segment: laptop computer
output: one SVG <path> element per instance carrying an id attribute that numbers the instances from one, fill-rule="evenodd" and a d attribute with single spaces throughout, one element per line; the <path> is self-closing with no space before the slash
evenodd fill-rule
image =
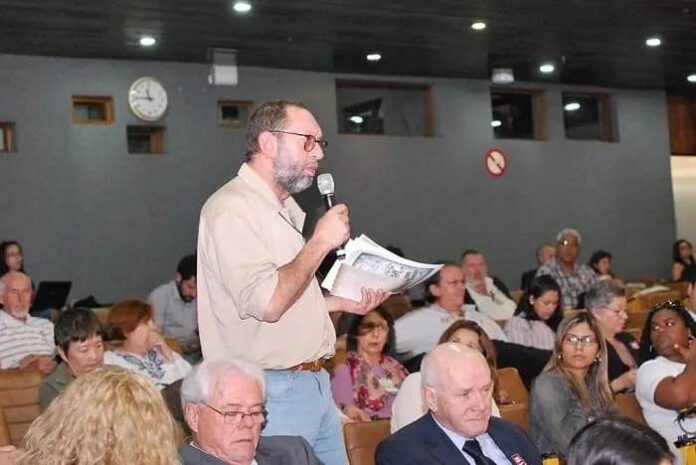
<path id="1" fill-rule="evenodd" d="M 42 281 L 39 284 L 34 302 L 32 308 L 34 310 L 39 310 L 51 308 L 61 310 L 65 305 L 72 285 L 72 281 Z"/>

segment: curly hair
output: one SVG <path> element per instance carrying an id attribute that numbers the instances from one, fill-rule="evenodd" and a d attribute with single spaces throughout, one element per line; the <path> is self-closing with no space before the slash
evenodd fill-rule
<path id="1" fill-rule="evenodd" d="M 18 465 L 115 465 L 128 464 L 173 465 L 179 464 L 174 421 L 169 412 L 160 393 L 152 383 L 140 375 L 118 367 L 105 367 L 79 377 L 57 398 L 53 401 L 45 412 L 33 422 L 25 437 L 25 451 L 18 460 Z"/>

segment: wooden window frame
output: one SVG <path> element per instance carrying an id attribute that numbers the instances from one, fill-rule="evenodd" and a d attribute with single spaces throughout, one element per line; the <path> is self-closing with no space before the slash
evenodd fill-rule
<path id="1" fill-rule="evenodd" d="M 74 95 L 71 98 L 71 115 L 73 124 L 90 125 L 108 125 L 113 124 L 114 120 L 113 102 L 113 98 L 109 96 L 96 96 Z M 104 108 L 105 119 L 101 120 L 95 120 L 83 119 L 76 116 L 75 111 L 75 106 L 81 104 L 101 104 Z"/>
<path id="2" fill-rule="evenodd" d="M 128 125 L 126 129 L 127 137 L 127 143 L 128 145 L 129 129 L 132 128 L 141 128 L 148 129 L 150 140 L 150 145 L 151 151 L 147 152 L 131 152 L 128 146 L 127 148 L 129 154 L 136 155 L 161 155 L 165 153 L 164 148 L 164 136 L 166 128 L 165 126 L 135 125 Z"/>
<path id="3" fill-rule="evenodd" d="M 224 100 L 219 100 L 217 106 L 218 118 L 218 126 L 230 128 L 245 128 L 249 120 L 242 122 L 238 123 L 234 123 L 226 121 L 222 118 L 222 110 L 223 106 L 228 105 L 233 105 L 242 107 L 246 107 L 250 117 L 256 107 L 253 101 L 245 100 Z"/>
<path id="4" fill-rule="evenodd" d="M 16 151 L 15 142 L 15 123 L 6 121 L 0 121 L 0 130 L 3 134 L 3 146 L 0 147 L 0 153 L 11 153 Z"/>
<path id="5" fill-rule="evenodd" d="M 342 136 L 366 136 L 407 137 L 435 137 L 435 123 L 434 100 L 433 96 L 432 85 L 428 84 L 412 83 L 393 81 L 376 81 L 357 79 L 335 79 L 335 88 L 346 87 L 379 88 L 390 89 L 419 90 L 424 91 L 424 127 L 423 134 L 419 135 L 397 136 L 383 134 L 338 133 Z"/>
<path id="6" fill-rule="evenodd" d="M 568 138 L 566 134 L 565 121 L 563 125 L 564 135 L 567 140 L 591 142 L 596 141 L 611 143 L 619 142 L 616 136 L 616 130 L 615 113 L 613 109 L 611 95 L 606 93 L 585 92 L 561 91 L 561 102 L 563 106 L 564 97 L 567 96 L 583 98 L 592 98 L 597 99 L 599 105 L 600 131 L 600 139 L 578 139 Z"/>
<path id="7" fill-rule="evenodd" d="M 502 140 L 516 140 L 539 141 L 547 141 L 547 135 L 546 101 L 545 90 L 537 89 L 523 89 L 499 87 L 490 87 L 490 94 L 495 93 L 502 93 L 522 95 L 527 95 L 531 96 L 532 102 L 533 133 L 534 137 L 530 139 L 514 137 L 508 137 L 500 138 Z M 491 118 L 492 116 L 492 101 L 491 103 Z M 498 138 L 494 136 L 495 140 Z"/>

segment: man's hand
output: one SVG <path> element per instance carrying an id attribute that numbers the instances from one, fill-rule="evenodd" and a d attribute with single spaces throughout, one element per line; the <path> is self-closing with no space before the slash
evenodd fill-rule
<path id="1" fill-rule="evenodd" d="M 380 289 L 361 288 L 362 296 L 360 303 L 355 301 L 341 297 L 331 296 L 326 297 L 326 299 L 330 312 L 339 311 L 343 311 L 354 314 L 363 315 L 372 310 L 384 302 L 390 295 L 388 291 Z"/>
<path id="2" fill-rule="evenodd" d="M 348 211 L 347 205 L 339 204 L 330 209 L 320 218 L 315 227 L 314 232 L 310 240 L 316 243 L 326 252 L 339 247 L 347 241 L 350 237 L 350 231 Z"/>
<path id="3" fill-rule="evenodd" d="M 56 365 L 55 361 L 51 358 L 47 356 L 39 356 L 34 354 L 26 356 L 20 360 L 19 365 L 20 370 L 37 370 L 47 375 L 52 372 Z"/>

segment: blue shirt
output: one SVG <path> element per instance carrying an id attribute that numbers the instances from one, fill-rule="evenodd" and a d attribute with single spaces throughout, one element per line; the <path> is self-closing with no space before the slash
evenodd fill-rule
<path id="1" fill-rule="evenodd" d="M 474 438 L 465 437 L 445 427 L 430 413 L 438 427 L 445 433 L 465 458 L 470 465 L 476 465 L 474 459 L 468 454 L 463 451 L 463 446 L 467 440 L 476 439 L 479 443 L 483 454 L 489 458 L 498 465 L 513 465 L 503 451 L 497 445 L 488 433 L 484 433 Z"/>

